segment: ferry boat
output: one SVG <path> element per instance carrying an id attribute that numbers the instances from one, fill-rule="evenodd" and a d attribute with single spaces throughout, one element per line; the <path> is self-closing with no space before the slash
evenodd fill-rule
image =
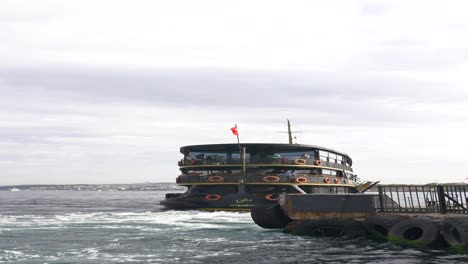
<path id="1" fill-rule="evenodd" d="M 313 145 L 293 144 L 290 135 L 290 144 L 268 143 L 224 144 L 196 145 L 184 146 L 179 149 L 183 157 L 178 163 L 181 173 L 176 180 L 177 185 L 187 187 L 187 191 L 183 193 L 168 193 L 160 203 L 170 209 L 228 210 L 249 210 L 255 206 L 277 202 L 278 195 L 284 193 L 308 194 L 313 193 L 327 194 L 340 193 L 357 193 L 358 189 L 356 184 L 357 178 L 352 168 L 352 160 L 349 155 L 338 151 Z"/>

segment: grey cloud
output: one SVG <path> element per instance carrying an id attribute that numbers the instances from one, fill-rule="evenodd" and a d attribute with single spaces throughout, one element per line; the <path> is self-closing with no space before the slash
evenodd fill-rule
<path id="1" fill-rule="evenodd" d="M 261 115 L 264 122 L 277 123 L 279 118 L 296 117 L 308 122 L 309 117 L 322 124 L 363 125 L 432 122 L 435 118 L 448 123 L 462 117 L 450 116 L 435 111 L 421 110 L 409 111 L 410 107 L 417 104 L 429 105 L 436 104 L 463 104 L 467 102 L 467 93 L 460 93 L 459 87 L 446 87 L 446 83 L 411 80 L 390 75 L 356 72 L 341 73 L 273 72 L 252 72 L 217 70 L 175 70 L 133 71 L 73 68 L 13 69 L 3 68 L 0 72 L 0 86 L 8 98 L 24 98 L 38 101 L 33 105 L 25 104 L 20 106 L 8 101 L 3 102 L 13 109 L 27 113 L 33 112 L 48 115 L 54 115 L 61 112 L 75 115 L 90 116 L 98 114 L 86 109 L 85 104 L 111 104 L 144 105 L 150 107 L 163 107 L 174 115 L 180 115 L 183 110 L 190 117 L 190 111 L 198 109 L 212 112 L 210 118 L 225 119 L 227 111 L 236 112 L 245 112 L 245 118 L 254 120 Z M 65 107 L 68 103 L 77 107 Z"/>
<path id="2" fill-rule="evenodd" d="M 177 103 L 187 105 L 204 103 L 225 105 L 226 98 L 237 99 L 244 99 L 238 101 L 239 104 L 248 101 L 253 97 L 260 96 L 268 96 L 281 91 L 277 86 L 275 78 L 267 75 L 237 74 L 218 72 L 165 71 L 147 72 L 135 72 L 101 71 L 93 69 L 85 70 L 76 70 L 66 71 L 53 69 L 51 70 L 1 71 L 0 76 L 7 85 L 17 88 L 39 91 L 43 89 L 52 92 L 61 93 L 93 99 L 107 100 L 111 99 L 148 101 L 154 103 Z"/>
<path id="3" fill-rule="evenodd" d="M 100 134 L 88 132 L 78 131 L 74 131 L 68 127 L 62 126 L 64 127 L 52 127 L 41 126 L 28 129 L 3 127 L 0 132 L 1 142 L 11 143 L 32 144 L 58 144 L 48 140 L 50 138 L 59 138 L 63 137 L 70 138 L 92 138 L 105 136 L 104 134 Z"/>
<path id="4" fill-rule="evenodd" d="M 310 73 L 304 72 L 299 73 L 285 72 L 250 72 L 219 70 L 186 70 L 124 71 L 92 69 L 5 69 L 0 69 L 0 78 L 5 84 L 7 90 L 16 93 L 46 93 L 66 95 L 79 99 L 88 100 L 129 100 L 146 101 L 150 103 L 193 105 L 221 105 L 226 106 L 226 102 L 232 102 L 241 105 L 257 104 L 261 106 L 293 106 L 295 100 L 308 96 L 312 98 L 331 97 L 340 97 L 344 100 L 360 98 L 381 98 L 396 97 L 407 98 L 417 102 L 422 98 L 435 102 L 446 100 L 456 100 L 460 95 L 455 96 L 449 91 L 457 91 L 458 87 L 451 88 L 442 83 L 412 80 L 388 75 L 360 72 L 350 72 L 346 73 L 334 72 L 323 73 L 315 72 Z M 436 92 L 441 88 L 445 90 L 444 97 L 427 97 L 426 94 Z"/>

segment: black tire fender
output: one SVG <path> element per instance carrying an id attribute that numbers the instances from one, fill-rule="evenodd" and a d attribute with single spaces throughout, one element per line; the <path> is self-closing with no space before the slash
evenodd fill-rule
<path id="1" fill-rule="evenodd" d="M 411 245 L 421 247 L 429 246 L 439 240 L 440 240 L 440 228 L 435 222 L 428 219 L 410 218 L 399 222 L 392 226 L 388 234 L 388 239 L 393 242 L 401 244 Z"/>
<path id="2" fill-rule="evenodd" d="M 408 218 L 398 215 L 377 215 L 371 216 L 366 218 L 363 222 L 364 227 L 371 236 L 377 239 L 384 240 L 388 240 L 388 233 L 392 226 L 401 221 Z"/>
<path id="3" fill-rule="evenodd" d="M 442 222 L 441 234 L 444 239 L 447 243 L 453 250 L 465 252 L 468 250 L 468 218 L 464 217 L 455 217 L 453 218 L 449 218 L 445 219 L 443 223 Z"/>

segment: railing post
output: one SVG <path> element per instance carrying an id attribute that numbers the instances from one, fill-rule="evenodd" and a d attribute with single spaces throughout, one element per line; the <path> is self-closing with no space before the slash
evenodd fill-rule
<path id="1" fill-rule="evenodd" d="M 244 147 L 243 146 L 241 155 L 242 163 L 242 174 L 245 178 L 246 174 L 246 148 Z"/>
<path id="2" fill-rule="evenodd" d="M 437 185 L 436 188 L 437 188 L 437 192 L 439 200 L 439 205 L 440 213 L 442 214 L 446 214 L 447 211 L 446 202 L 444 194 L 444 190 L 442 185 Z"/>
<path id="3" fill-rule="evenodd" d="M 383 197 L 384 199 L 383 195 L 382 186 L 378 186 L 379 197 L 380 207 L 380 211 L 383 212 L 384 212 L 384 206 Z"/>

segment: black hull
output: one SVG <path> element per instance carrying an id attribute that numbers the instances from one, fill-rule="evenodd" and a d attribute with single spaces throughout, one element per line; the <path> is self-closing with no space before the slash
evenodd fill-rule
<path id="1" fill-rule="evenodd" d="M 263 197 L 259 197 L 251 194 L 228 194 L 230 195 L 223 196 L 216 200 L 207 200 L 206 197 L 188 196 L 172 197 L 168 197 L 164 200 L 159 203 L 169 209 L 180 210 L 221 210 L 244 211 L 250 211 L 254 207 L 259 205 L 270 204 L 275 204 L 277 200 L 268 200 Z M 219 197 L 213 197 L 215 199 Z"/>

